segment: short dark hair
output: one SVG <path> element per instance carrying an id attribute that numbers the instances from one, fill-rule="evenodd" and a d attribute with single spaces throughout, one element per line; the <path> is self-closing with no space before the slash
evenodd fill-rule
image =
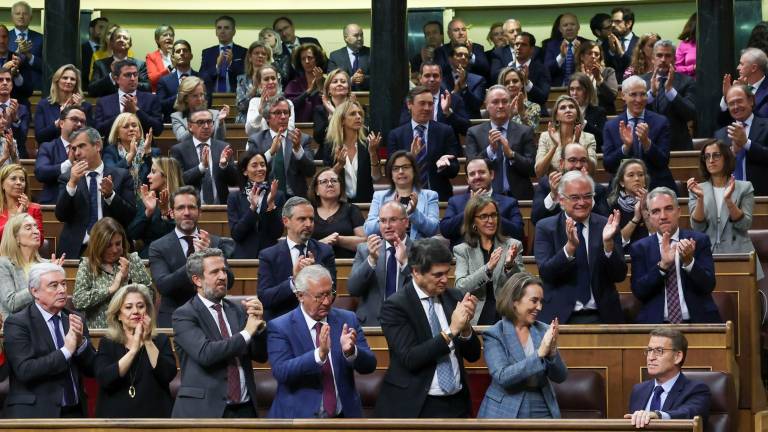
<path id="1" fill-rule="evenodd" d="M 442 240 L 434 238 L 425 238 L 414 241 L 408 254 L 408 262 L 412 269 L 422 274 L 429 272 L 434 265 L 439 264 L 451 264 L 453 257 L 452 253 Z"/>
<path id="2" fill-rule="evenodd" d="M 392 171 L 395 160 L 401 157 L 406 157 L 412 165 L 413 172 L 414 176 L 413 181 L 413 189 L 418 190 L 421 188 L 421 184 L 419 168 L 415 157 L 411 152 L 404 150 L 399 150 L 390 155 L 385 165 L 385 174 L 390 184 L 390 192 L 395 193 L 395 186 Z"/>
<path id="3" fill-rule="evenodd" d="M 514 303 L 522 299 L 528 286 L 535 285 L 543 286 L 541 279 L 526 272 L 520 272 L 512 275 L 496 293 L 496 310 L 501 316 L 515 323 L 519 319 L 516 315 Z"/>
<path id="4" fill-rule="evenodd" d="M 731 150 L 730 146 L 721 140 L 717 140 L 702 146 L 700 153 L 699 166 L 700 173 L 704 180 L 708 182 L 711 178 L 711 174 L 707 171 L 706 162 L 704 158 L 706 148 L 713 145 L 717 145 L 718 149 L 723 158 L 723 167 L 725 176 L 729 176 L 735 171 L 735 156 Z"/>
<path id="5" fill-rule="evenodd" d="M 261 156 L 265 163 L 266 167 L 266 171 L 265 180 L 268 181 L 270 173 L 270 165 L 267 161 L 265 154 L 261 152 L 247 151 L 240 158 L 237 163 L 237 169 L 240 174 L 240 186 L 241 190 L 245 190 L 248 179 L 247 175 L 245 173 L 248 165 L 254 156 Z"/>
<path id="6" fill-rule="evenodd" d="M 190 195 L 194 196 L 196 200 L 196 204 L 199 208 L 201 204 L 200 196 L 196 188 L 190 185 L 186 185 L 180 187 L 175 191 L 171 195 L 170 200 L 171 208 L 174 208 L 175 198 L 180 195 Z"/>
<path id="7" fill-rule="evenodd" d="M 465 45 L 455 45 L 457 46 L 450 45 L 449 50 L 449 56 L 453 56 L 456 50 L 457 49 L 462 48 L 467 50 L 470 55 L 472 54 L 472 51 Z"/>
<path id="8" fill-rule="evenodd" d="M 590 28 L 593 32 L 598 31 L 598 32 L 603 30 L 603 22 L 606 20 L 611 20 L 611 16 L 605 13 L 597 13 L 591 18 L 590 23 Z"/>
<path id="9" fill-rule="evenodd" d="M 9 69 L 2 66 L 0 66 L 0 74 L 6 74 L 4 73 L 11 74 L 12 76 L 12 71 Z M 11 82 L 12 84 L 12 81 Z"/>
<path id="10" fill-rule="evenodd" d="M 59 118 L 62 121 L 67 118 L 68 114 L 73 110 L 78 110 L 84 113 L 85 115 L 86 111 L 82 106 L 78 105 L 67 105 L 61 110 Z"/>
<path id="11" fill-rule="evenodd" d="M 436 25 L 439 29 L 441 36 L 443 33 L 442 23 L 438 21 L 434 20 L 425 23 L 422 27 L 422 32 L 426 34 L 426 27 L 430 25 Z"/>
<path id="12" fill-rule="evenodd" d="M 485 157 L 480 155 L 477 155 L 470 158 L 466 161 L 465 168 L 465 172 L 466 170 L 466 166 L 468 166 L 470 162 L 477 161 L 475 160 L 480 160 L 484 162 L 489 172 L 495 172 L 493 164 L 489 159 Z"/>
<path id="13" fill-rule="evenodd" d="M 433 61 L 425 61 L 420 65 L 419 72 L 421 74 L 423 74 L 423 68 L 429 66 L 429 67 L 436 66 L 437 66 L 440 74 L 442 78 L 442 68 L 438 64 Z"/>
<path id="14" fill-rule="evenodd" d="M 687 355 L 688 343 L 687 339 L 682 332 L 676 329 L 667 327 L 659 327 L 650 332 L 650 337 L 662 337 L 670 339 L 672 343 L 672 349 L 676 351 L 680 351 L 683 353 L 683 357 L 678 366 L 682 368 Z"/>
<path id="15" fill-rule="evenodd" d="M 276 23 L 282 20 L 287 21 L 293 28 L 294 24 L 293 22 L 290 18 L 286 16 L 280 16 L 273 21 L 272 25 L 272 29 L 275 30 Z"/>
<path id="16" fill-rule="evenodd" d="M 536 46 L 536 39 L 534 35 L 528 32 L 522 32 L 518 34 L 518 37 L 522 36 L 528 38 L 528 41 L 532 48 Z"/>
<path id="17" fill-rule="evenodd" d="M 187 40 L 181 39 L 176 39 L 173 44 L 171 49 L 175 49 L 175 46 L 179 44 L 182 44 L 186 46 L 191 52 L 192 49 L 190 44 Z"/>
<path id="18" fill-rule="evenodd" d="M 621 12 L 622 14 L 622 18 L 624 22 L 632 21 L 632 22 L 634 26 L 635 17 L 633 12 L 630 8 L 626 7 L 616 7 L 612 9 L 611 14 L 616 14 L 614 13 Z"/>
<path id="19" fill-rule="evenodd" d="M 126 58 L 126 59 L 115 62 L 112 65 L 113 76 L 119 77 L 121 73 L 123 68 L 128 67 L 136 67 L 138 70 L 138 65 L 134 60 L 130 58 Z"/>
<path id="20" fill-rule="evenodd" d="M 226 15 L 220 15 L 214 22 L 214 24 L 216 24 L 220 21 L 222 20 L 226 20 L 230 22 L 231 23 L 233 28 L 237 27 L 236 26 L 236 22 L 235 20 L 232 16 Z"/>
<path id="21" fill-rule="evenodd" d="M 99 21 L 100 22 L 109 22 L 109 20 L 105 17 L 99 17 L 92 19 L 89 23 L 89 28 L 95 28 Z"/>
<path id="22" fill-rule="evenodd" d="M 414 87 L 408 92 L 407 98 L 408 102 L 413 102 L 416 96 L 426 93 L 432 94 L 430 90 L 425 86 L 419 85 L 418 85 Z"/>

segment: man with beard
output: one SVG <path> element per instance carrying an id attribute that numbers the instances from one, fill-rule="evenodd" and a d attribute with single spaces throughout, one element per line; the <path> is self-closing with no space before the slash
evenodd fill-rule
<path id="1" fill-rule="evenodd" d="M 257 291 L 265 306 L 265 319 L 271 320 L 293 309 L 299 304 L 295 294 L 296 289 L 294 279 L 303 268 L 316 263 L 320 264 L 330 271 L 335 286 L 336 278 L 335 256 L 330 246 L 311 238 L 314 228 L 314 209 L 312 205 L 307 199 L 300 197 L 292 197 L 283 205 L 282 216 L 283 223 L 286 228 L 286 238 L 275 245 L 262 250 L 259 254 L 258 287 Z"/>
<path id="2" fill-rule="evenodd" d="M 257 297 L 251 297 L 239 304 L 225 298 L 228 282 L 228 270 L 223 252 L 218 249 L 204 248 L 190 255 L 186 264 L 186 271 L 196 289 L 196 295 L 172 314 L 176 348 L 182 373 L 180 386 L 172 414 L 176 418 L 256 418 L 256 389 L 251 365 L 253 360 L 263 363 L 267 361 L 266 338 L 266 323 L 263 319 L 263 308 Z"/>

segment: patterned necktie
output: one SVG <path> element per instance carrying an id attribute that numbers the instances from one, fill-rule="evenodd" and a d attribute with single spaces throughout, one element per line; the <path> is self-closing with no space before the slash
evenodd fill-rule
<path id="1" fill-rule="evenodd" d="M 668 107 L 668 99 L 667 99 L 665 86 L 667 81 L 667 76 L 660 76 L 658 79 L 658 89 L 656 101 L 657 106 L 656 111 L 660 113 L 665 113 Z"/>
<path id="2" fill-rule="evenodd" d="M 353 75 L 359 68 L 359 54 L 358 52 L 354 52 L 353 55 L 354 60 L 352 64 L 352 69 L 351 74 Z"/>
<path id="3" fill-rule="evenodd" d="M 577 228 L 579 243 L 575 255 L 577 270 L 577 282 L 579 290 L 579 294 L 578 299 L 585 307 L 591 298 L 590 277 L 589 265 L 586 241 L 583 232 L 585 225 L 579 221 L 577 224 Z"/>
<path id="4" fill-rule="evenodd" d="M 746 156 L 746 148 L 741 148 L 735 155 L 735 163 L 734 176 L 736 180 L 746 180 L 745 163 L 744 163 Z M 741 123 L 747 133 L 748 123 L 746 122 L 741 122 Z"/>
<path id="5" fill-rule="evenodd" d="M 228 71 L 229 65 L 226 61 L 222 61 L 218 71 L 216 88 L 217 92 L 229 92 Z M 222 53 L 232 49 L 229 47 L 221 47 L 220 52 Z"/>
<path id="6" fill-rule="evenodd" d="M 210 150 L 210 145 L 207 143 L 199 143 L 200 160 L 202 160 L 202 154 L 203 150 L 207 148 L 209 151 L 209 166 L 205 170 L 204 176 L 202 180 L 202 200 L 204 204 L 216 204 L 215 200 L 215 196 L 213 186 L 213 180 L 211 174 L 211 164 L 212 156 Z"/>
<path id="7" fill-rule="evenodd" d="M 667 319 L 670 323 L 677 324 L 682 322 L 682 314 L 678 289 L 677 274 L 677 264 L 675 261 L 667 274 L 665 284 L 666 289 L 665 290 L 667 306 Z M 672 241 L 669 247 L 673 247 Z"/>
<path id="8" fill-rule="evenodd" d="M 187 258 L 193 254 L 194 252 L 194 246 L 193 242 L 194 236 L 188 235 L 182 236 L 182 237 L 186 242 L 188 247 L 187 248 L 186 256 Z"/>
<path id="9" fill-rule="evenodd" d="M 386 249 L 389 253 L 386 264 L 386 280 L 385 299 L 396 292 L 397 288 L 398 264 L 396 260 L 395 253 L 395 249 L 392 245 Z"/>
<path id="10" fill-rule="evenodd" d="M 285 167 L 285 163 L 284 150 L 283 148 L 286 144 L 284 136 L 281 135 L 282 145 L 278 148 L 277 152 L 273 157 L 273 162 L 272 171 L 274 178 L 278 180 L 278 187 L 283 193 L 287 194 L 287 185 Z"/>
<path id="11" fill-rule="evenodd" d="M 230 402 L 239 403 L 241 400 L 241 392 L 239 371 L 238 366 L 238 362 L 236 358 L 231 358 L 227 360 L 227 397 Z M 231 336 L 227 327 L 221 304 L 215 304 L 211 306 L 217 313 L 218 319 L 218 325 L 223 339 L 229 339 Z"/>
<path id="12" fill-rule="evenodd" d="M 328 416 L 331 417 L 335 416 L 337 403 L 335 389 L 333 373 L 331 365 L 330 354 L 321 368 L 322 378 L 322 403 L 323 409 Z M 320 333 L 323 323 L 318 321 L 314 327 L 316 335 L 315 336 L 315 342 L 316 346 L 320 346 Z"/>
<path id="13" fill-rule="evenodd" d="M 630 124 L 631 122 L 632 130 L 633 143 L 632 148 L 632 153 L 635 158 L 642 159 L 642 147 L 637 136 L 635 132 L 638 122 L 639 124 L 640 119 L 636 117 L 633 117 L 629 119 Z"/>
<path id="14" fill-rule="evenodd" d="M 503 146 L 499 143 L 496 153 L 496 172 L 497 174 L 494 178 L 493 188 L 500 193 L 506 193 L 509 189 L 509 181 L 507 175 L 507 161 L 503 150 Z M 506 136 L 506 128 L 502 126 L 497 128 L 502 136 Z"/>
<path id="15" fill-rule="evenodd" d="M 72 406 L 77 404 L 77 396 L 75 390 L 75 386 L 71 368 L 70 365 L 67 372 L 63 392 L 64 406 Z M 64 339 L 60 327 L 61 319 L 59 315 L 53 315 L 50 319 L 54 327 L 55 340 L 57 349 L 61 349 L 64 345 Z"/>
<path id="16" fill-rule="evenodd" d="M 568 81 L 571 74 L 573 74 L 575 67 L 575 61 L 573 47 L 573 43 L 569 41 L 566 53 L 564 64 L 564 76 L 563 85 L 568 87 Z"/>
<path id="17" fill-rule="evenodd" d="M 654 387 L 650 405 L 650 411 L 657 411 L 661 409 L 661 395 L 664 391 L 663 387 L 658 385 Z"/>
<path id="18" fill-rule="evenodd" d="M 98 173 L 94 171 L 87 174 L 90 177 L 88 190 L 89 194 L 89 221 L 87 227 L 87 232 L 91 233 L 90 232 L 93 225 L 97 222 L 98 218 L 98 200 L 99 188 L 97 184 L 97 179 Z"/>
<path id="19" fill-rule="evenodd" d="M 438 360 L 436 369 L 439 387 L 447 394 L 452 394 L 456 388 L 453 369 L 449 355 L 445 355 Z M 431 297 L 427 299 L 429 304 L 428 313 L 428 319 L 433 337 L 439 335 L 441 331 L 441 326 L 435 310 L 435 298 Z"/>
<path id="20" fill-rule="evenodd" d="M 426 129 L 425 126 L 419 124 L 415 128 L 415 132 L 417 136 L 421 141 L 421 148 L 418 154 L 415 155 L 420 174 L 421 187 L 425 188 L 429 188 L 429 169 L 427 155 L 427 145 L 425 133 Z"/>
<path id="21" fill-rule="evenodd" d="M 297 244 L 293 247 L 299 252 L 299 257 L 301 257 L 305 256 L 305 252 L 306 246 L 303 244 Z"/>

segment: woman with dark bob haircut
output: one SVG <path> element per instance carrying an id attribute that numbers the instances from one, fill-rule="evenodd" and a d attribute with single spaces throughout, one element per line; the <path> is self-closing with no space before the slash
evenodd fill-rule
<path id="1" fill-rule="evenodd" d="M 296 116 L 296 122 L 312 122 L 314 108 L 322 105 L 321 93 L 325 80 L 324 75 L 327 59 L 325 52 L 317 44 L 307 43 L 294 50 L 292 61 L 294 67 L 299 75 L 287 84 L 285 90 L 285 96 L 293 102 Z"/>

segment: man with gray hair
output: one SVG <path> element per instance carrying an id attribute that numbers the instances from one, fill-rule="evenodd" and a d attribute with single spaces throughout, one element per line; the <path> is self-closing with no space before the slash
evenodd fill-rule
<path id="1" fill-rule="evenodd" d="M 666 117 L 670 124 L 671 146 L 670 150 L 692 150 L 692 141 L 687 124 L 695 119 L 695 94 L 696 90 L 694 79 L 687 75 L 675 72 L 675 46 L 673 42 L 668 40 L 661 40 L 654 43 L 652 61 L 654 70 L 641 76 L 646 82 L 648 90 L 647 108 Z"/>
<path id="2" fill-rule="evenodd" d="M 628 158 L 642 159 L 645 163 L 651 180 L 649 188 L 664 186 L 677 190 L 675 181 L 669 168 L 670 148 L 670 121 L 664 116 L 656 113 L 646 108 L 648 98 L 647 83 L 641 77 L 633 75 L 624 80 L 622 84 L 622 96 L 626 105 L 626 110 L 607 122 L 603 130 L 603 142 L 604 166 L 608 172 L 615 174 L 622 160 Z"/>
<path id="3" fill-rule="evenodd" d="M 258 284 L 258 293 L 265 306 L 265 319 L 271 320 L 295 308 L 299 304 L 295 294 L 296 288 L 294 280 L 304 267 L 317 263 L 329 270 L 335 285 L 336 281 L 336 269 L 334 253 L 332 247 L 311 238 L 314 230 L 314 209 L 312 205 L 306 198 L 292 197 L 284 205 L 282 209 L 282 220 L 286 230 L 286 238 L 275 245 L 260 251 L 259 255 Z"/>
<path id="4" fill-rule="evenodd" d="M 278 388 L 269 413 L 270 418 L 333 418 L 338 417 L 355 418 L 363 416 L 360 398 L 355 386 L 354 373 L 367 374 L 374 372 L 377 361 L 366 341 L 363 331 L 353 312 L 331 307 L 335 294 L 331 274 L 322 266 L 315 264 L 302 268 L 296 277 L 295 286 L 299 305 L 290 312 L 270 322 L 268 333 L 269 356 L 272 372 L 278 383 Z"/>
<path id="5" fill-rule="evenodd" d="M 616 209 L 607 218 L 592 212 L 595 191 L 594 182 L 588 174 L 574 170 L 563 174 L 558 186 L 561 213 L 541 220 L 536 225 L 534 252 L 544 286 L 543 308 L 538 319 L 545 323 L 557 318 L 564 324 L 620 323 L 624 321 L 618 293 L 614 284 L 624 281 L 627 273 L 619 227 L 620 213 Z"/>
<path id="6" fill-rule="evenodd" d="M 64 224 L 57 243 L 57 256 L 65 255 L 70 259 L 78 259 L 88 244 L 90 230 L 97 221 L 105 217 L 112 217 L 125 227 L 133 220 L 136 210 L 136 198 L 132 176 L 127 170 L 117 167 L 106 167 L 100 155 L 104 145 L 98 131 L 88 126 L 71 132 L 69 151 L 73 153 L 74 159 L 70 170 L 59 177 L 59 192 L 55 210 L 56 219 Z"/>
<path id="7" fill-rule="evenodd" d="M 338 68 L 347 72 L 350 77 L 350 83 L 352 91 L 367 91 L 369 88 L 369 72 L 371 52 L 369 47 L 364 46 L 364 37 L 362 28 L 358 24 L 350 23 L 345 26 L 343 30 L 343 37 L 346 45 L 339 49 L 330 53 L 327 68 L 329 72 Z"/>
<path id="8" fill-rule="evenodd" d="M 679 228 L 680 209 L 675 192 L 665 187 L 658 187 L 648 193 L 646 199 L 652 225 L 657 226 L 657 233 L 632 243 L 630 247 L 632 262 L 631 288 L 634 296 L 644 304 L 636 318 L 637 323 L 659 324 L 664 323 L 718 323 L 722 321 L 712 295 L 716 283 L 714 266 L 709 237 L 703 233 Z"/>
<path id="9" fill-rule="evenodd" d="M 6 319 L 4 331 L 4 349 L 10 368 L 10 390 L 5 400 L 4 415 L 9 418 L 70 418 L 87 417 L 87 403 L 82 384 L 83 375 L 92 377 L 95 351 L 89 340 L 88 329 L 84 318 L 65 308 L 67 301 L 67 287 L 64 270 L 60 265 L 48 262 L 35 264 L 29 269 L 28 286 L 34 301 Z"/>
<path id="10" fill-rule="evenodd" d="M 173 313 L 174 340 L 181 368 L 181 383 L 172 414 L 176 418 L 251 418 L 257 416 L 256 389 L 251 365 L 253 360 L 262 363 L 267 362 L 266 336 L 262 305 L 257 297 L 250 297 L 239 304 L 225 298 L 228 284 L 228 271 L 224 254 L 220 249 L 206 248 L 194 252 L 187 260 L 186 271 L 197 291 L 193 297 Z"/>
<path id="11" fill-rule="evenodd" d="M 279 181 L 279 189 L 289 197 L 296 196 L 307 197 L 307 185 L 306 178 L 312 177 L 315 172 L 313 153 L 309 146 L 312 138 L 308 135 L 304 134 L 298 129 L 289 126 L 292 110 L 292 106 L 285 97 L 281 96 L 268 100 L 262 110 L 262 116 L 266 121 L 269 128 L 250 134 L 245 150 L 263 153 L 271 168 L 272 177 Z"/>
<path id="12" fill-rule="evenodd" d="M 765 52 L 758 48 L 747 48 L 742 51 L 737 69 L 738 73 L 737 81 L 733 81 L 730 74 L 726 74 L 723 79 L 723 99 L 721 99 L 720 108 L 722 113 L 721 118 L 721 124 L 730 123 L 734 119 L 729 119 L 727 114 L 728 106 L 725 99 L 732 85 L 737 84 L 741 84 L 746 85 L 755 96 L 755 101 L 753 111 L 756 116 L 762 118 L 768 118 L 768 86 L 768 82 L 765 78 L 766 70 L 768 70 L 768 57 Z"/>

